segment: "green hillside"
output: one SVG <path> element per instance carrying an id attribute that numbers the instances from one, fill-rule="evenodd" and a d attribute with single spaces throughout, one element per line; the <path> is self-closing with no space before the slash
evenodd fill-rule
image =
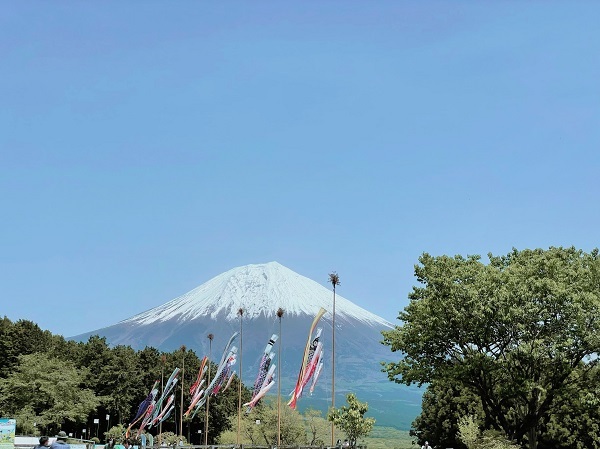
<path id="1" fill-rule="evenodd" d="M 410 436 L 408 431 L 401 430 L 391 427 L 375 426 L 370 435 L 366 438 L 360 440 L 360 443 L 367 445 L 368 449 L 413 449 L 416 447 L 413 443 L 413 438 Z"/>

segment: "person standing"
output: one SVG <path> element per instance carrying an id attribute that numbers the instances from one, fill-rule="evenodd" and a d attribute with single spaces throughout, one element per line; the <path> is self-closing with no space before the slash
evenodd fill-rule
<path id="1" fill-rule="evenodd" d="M 424 445 L 420 448 L 423 449 L 431 449 L 431 447 L 428 442 L 429 441 L 425 441 Z"/>
<path id="2" fill-rule="evenodd" d="M 34 449 L 48 449 L 48 448 L 50 445 L 49 437 L 47 436 L 41 436 L 39 439 L 39 444 L 34 447 Z"/>
<path id="3" fill-rule="evenodd" d="M 70 445 L 67 442 L 67 437 L 68 439 L 66 432 L 62 431 L 59 431 L 58 435 L 56 436 L 56 440 L 54 441 L 50 447 L 50 449 L 70 449 Z"/>

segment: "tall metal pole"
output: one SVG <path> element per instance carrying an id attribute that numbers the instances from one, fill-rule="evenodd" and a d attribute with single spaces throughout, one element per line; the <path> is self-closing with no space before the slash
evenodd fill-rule
<path id="1" fill-rule="evenodd" d="M 208 426 L 209 408 L 210 394 L 208 394 L 206 402 L 205 419 L 204 445 L 207 446 L 208 444 Z M 211 381 L 210 377 L 211 375 L 211 368 L 212 346 L 212 341 L 215 336 L 212 333 L 208 334 L 209 344 L 209 351 L 208 370 L 207 389 Z"/>
<path id="2" fill-rule="evenodd" d="M 186 346 L 182 345 L 180 349 L 182 350 L 182 369 L 181 386 L 181 390 L 180 413 L 180 420 L 179 433 L 181 438 L 183 438 L 183 406 L 184 386 L 185 364 L 185 356 Z"/>
<path id="3" fill-rule="evenodd" d="M 329 281 L 333 287 L 333 308 L 332 315 L 333 313 L 332 322 L 332 388 L 332 403 L 331 407 L 333 412 L 335 405 L 335 313 L 336 291 L 336 286 L 339 285 L 339 277 L 335 271 L 329 275 Z M 334 446 L 335 440 L 335 427 L 333 421 L 331 427 L 331 446 Z"/>
<path id="4" fill-rule="evenodd" d="M 277 310 L 277 314 L 279 321 L 279 336 L 278 359 L 278 384 L 277 407 L 278 424 L 277 433 L 277 444 L 279 448 L 281 445 L 281 367 L 282 361 L 281 356 L 282 334 L 282 330 L 281 321 L 284 311 L 281 307 Z"/>
<path id="5" fill-rule="evenodd" d="M 240 344 L 239 359 L 240 363 L 239 370 L 238 400 L 238 417 L 237 440 L 237 445 L 241 444 L 240 443 L 241 419 L 241 407 L 242 375 L 242 361 L 243 339 L 243 325 L 242 327 L 243 319 L 243 315 L 244 311 L 243 308 L 239 308 L 238 313 L 240 317 Z"/>
<path id="6" fill-rule="evenodd" d="M 166 362 L 166 356 L 164 353 L 161 357 L 162 366 L 161 369 L 161 392 L 164 391 L 164 370 Z M 159 443 L 162 443 L 162 420 L 159 424 Z"/>

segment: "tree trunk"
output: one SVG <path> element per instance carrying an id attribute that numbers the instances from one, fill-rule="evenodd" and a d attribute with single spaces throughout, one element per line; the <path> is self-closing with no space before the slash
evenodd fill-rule
<path id="1" fill-rule="evenodd" d="M 538 437 L 537 427 L 533 427 L 528 430 L 528 448 L 531 449 L 537 449 Z"/>

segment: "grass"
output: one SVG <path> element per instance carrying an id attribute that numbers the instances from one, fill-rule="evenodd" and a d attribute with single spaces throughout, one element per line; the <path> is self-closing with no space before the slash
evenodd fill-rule
<path id="1" fill-rule="evenodd" d="M 416 447 L 413 442 L 413 437 L 410 436 L 408 431 L 399 430 L 391 427 L 375 426 L 369 436 L 361 439 L 359 439 L 359 444 L 365 444 L 370 449 L 415 449 Z"/>

